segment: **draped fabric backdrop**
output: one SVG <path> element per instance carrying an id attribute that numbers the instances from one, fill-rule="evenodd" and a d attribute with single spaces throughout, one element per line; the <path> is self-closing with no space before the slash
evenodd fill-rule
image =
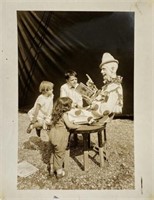
<path id="1" fill-rule="evenodd" d="M 39 93 L 38 89 L 39 85 L 42 80 L 47 80 L 54 83 L 54 100 L 59 97 L 60 87 L 65 81 L 64 76 L 64 72 L 69 69 L 75 70 L 78 74 L 78 78 L 79 82 L 86 82 L 87 78 L 85 74 L 89 74 L 99 89 L 103 86 L 103 81 L 99 66 L 103 52 L 110 52 L 115 58 L 119 60 L 119 66 L 117 74 L 123 76 L 124 104 L 123 115 L 128 116 L 133 116 L 134 72 L 134 12 L 91 12 L 51 11 L 18 11 L 17 14 L 18 36 L 18 56 L 19 90 L 19 110 L 23 110 L 27 111 L 34 103 Z"/>

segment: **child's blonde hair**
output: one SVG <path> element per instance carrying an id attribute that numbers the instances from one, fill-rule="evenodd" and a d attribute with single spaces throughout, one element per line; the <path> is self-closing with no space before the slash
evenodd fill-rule
<path id="1" fill-rule="evenodd" d="M 52 90 L 54 85 L 52 82 L 46 81 L 42 81 L 39 87 L 39 92 L 43 94 L 44 94 L 50 90 Z"/>

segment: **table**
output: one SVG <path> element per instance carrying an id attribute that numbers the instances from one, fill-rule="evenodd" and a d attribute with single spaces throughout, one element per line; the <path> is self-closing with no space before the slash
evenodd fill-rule
<path id="1" fill-rule="evenodd" d="M 106 133 L 106 123 L 103 125 L 81 125 L 81 127 L 75 130 L 73 130 L 70 132 L 70 137 L 73 134 L 75 135 L 80 134 L 82 134 L 83 138 L 83 153 L 84 169 L 85 171 L 88 170 L 89 166 L 88 161 L 88 152 L 90 148 L 90 134 L 92 133 L 96 133 L 98 138 L 98 145 L 100 161 L 100 167 L 103 167 L 105 159 L 107 159 L 107 155 L 106 144 L 107 140 Z M 65 170 L 68 170 L 69 165 L 70 149 L 70 138 L 69 136 L 69 139 L 68 146 L 66 150 L 66 154 L 64 164 Z"/>

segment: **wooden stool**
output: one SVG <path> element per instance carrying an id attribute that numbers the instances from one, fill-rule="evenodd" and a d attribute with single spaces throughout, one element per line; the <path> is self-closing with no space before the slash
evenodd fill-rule
<path id="1" fill-rule="evenodd" d="M 106 132 L 106 124 L 105 124 L 102 126 L 82 125 L 81 127 L 71 132 L 69 138 L 68 146 L 66 150 L 66 152 L 64 164 L 65 170 L 68 170 L 69 165 L 70 149 L 70 136 L 73 134 L 77 136 L 77 134 L 82 134 L 83 138 L 83 149 L 84 153 L 83 154 L 84 168 L 85 172 L 89 167 L 88 160 L 88 152 L 90 148 L 90 134 L 92 133 L 96 133 L 98 138 L 98 147 L 100 159 L 100 167 L 102 167 L 104 166 L 104 162 L 105 158 L 107 161 L 106 141 L 107 143 Z"/>

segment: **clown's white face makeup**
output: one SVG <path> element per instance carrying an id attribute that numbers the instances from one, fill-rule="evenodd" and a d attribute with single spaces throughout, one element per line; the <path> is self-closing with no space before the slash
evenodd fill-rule
<path id="1" fill-rule="evenodd" d="M 103 74 L 103 79 L 106 80 L 110 81 L 111 77 L 111 72 L 106 66 L 106 65 L 105 63 L 101 70 L 102 76 Z"/>
<path id="2" fill-rule="evenodd" d="M 113 78 L 116 78 L 116 75 L 117 65 L 118 67 L 117 63 L 113 62 L 109 63 L 107 63 L 102 66 L 101 72 L 103 76 L 103 79 L 106 80 L 110 81 L 112 77 Z"/>
<path id="3" fill-rule="evenodd" d="M 76 77 L 72 76 L 70 76 L 70 77 L 67 81 L 67 82 L 71 87 L 75 87 L 77 83 L 77 81 L 78 81 Z"/>

